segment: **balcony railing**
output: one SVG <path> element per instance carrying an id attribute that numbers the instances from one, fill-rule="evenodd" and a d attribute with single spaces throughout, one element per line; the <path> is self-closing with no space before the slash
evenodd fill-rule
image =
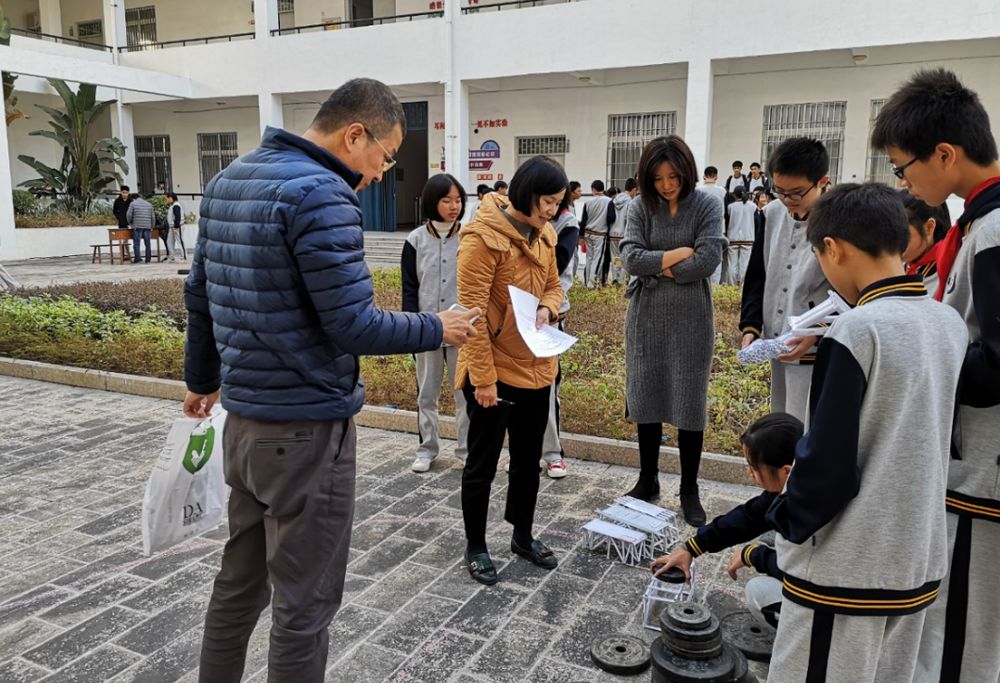
<path id="1" fill-rule="evenodd" d="M 272 36 L 276 36 L 315 31 L 334 30 L 345 28 L 350 28 L 412 21 L 416 19 L 441 18 L 445 13 L 440 10 L 426 12 L 367 18 L 358 18 L 333 22 L 283 28 L 270 31 Z"/>
<path id="2" fill-rule="evenodd" d="M 118 52 L 133 52 L 162 49 L 172 47 L 179 47 L 193 45 L 210 44 L 222 42 L 232 42 L 236 40 L 254 39 L 255 32 L 246 32 L 244 33 L 182 39 L 143 44 L 142 45 L 120 46 Z"/>
<path id="3" fill-rule="evenodd" d="M 16 28 L 10 28 L 10 33 L 14 35 L 80 47 L 97 50 L 111 52 L 113 51 L 112 47 L 105 45 L 92 43 L 72 38 Z"/>
<path id="4" fill-rule="evenodd" d="M 579 0 L 515 0 L 510 1 L 463 7 L 462 14 L 472 14 L 491 11 L 501 11 L 509 9 L 518 9 L 557 4 L 561 4 L 581 1 Z"/>

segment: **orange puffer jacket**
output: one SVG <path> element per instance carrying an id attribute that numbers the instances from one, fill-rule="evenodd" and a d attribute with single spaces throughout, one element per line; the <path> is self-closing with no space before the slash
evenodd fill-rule
<path id="1" fill-rule="evenodd" d="M 459 351 L 455 388 L 464 386 L 467 376 L 474 387 L 491 385 L 498 381 L 515 387 L 533 389 L 552 385 L 557 373 L 557 358 L 535 358 L 518 332 L 508 290 L 510 284 L 540 298 L 540 305 L 550 309 L 550 319 L 555 319 L 563 298 L 555 256 L 556 234 L 549 223 L 530 244 L 502 214 L 509 206 L 506 199 L 496 194 L 485 196 L 473 220 L 461 228 L 457 267 L 458 302 L 467 308 L 479 307 L 484 313 L 475 324 L 478 335 L 470 339 Z"/>

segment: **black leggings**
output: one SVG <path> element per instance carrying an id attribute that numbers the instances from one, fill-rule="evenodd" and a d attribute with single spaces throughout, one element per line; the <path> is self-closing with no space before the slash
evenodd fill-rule
<path id="1" fill-rule="evenodd" d="M 680 453 L 681 477 L 680 493 L 690 493 L 697 490 L 697 480 L 703 445 L 704 431 L 678 430 L 678 446 Z M 655 478 L 658 472 L 658 461 L 663 432 L 663 423 L 641 423 L 637 425 L 640 456 L 640 478 L 648 479 Z"/>

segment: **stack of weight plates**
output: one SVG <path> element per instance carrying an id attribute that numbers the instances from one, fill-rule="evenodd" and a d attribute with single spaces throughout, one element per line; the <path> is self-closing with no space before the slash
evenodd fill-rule
<path id="1" fill-rule="evenodd" d="M 680 602 L 667 605 L 660 614 L 661 635 L 651 647 L 652 683 L 756 683 L 756 678 L 748 670 L 747 661 L 742 652 L 723 641 L 719 620 L 703 605 L 692 602 Z"/>

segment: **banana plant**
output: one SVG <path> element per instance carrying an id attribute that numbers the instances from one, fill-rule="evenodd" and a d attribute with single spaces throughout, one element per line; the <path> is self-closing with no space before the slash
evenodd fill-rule
<path id="1" fill-rule="evenodd" d="M 17 75 L 9 72 L 2 72 L 3 92 L 6 117 L 6 125 L 8 126 L 15 120 L 28 117 L 16 107 L 17 103 L 17 98 L 14 94 L 14 83 L 17 79 Z M 10 24 L 4 13 L 2 6 L 0 6 L 0 45 L 9 45 L 11 33 L 10 28 Z"/>
<path id="2" fill-rule="evenodd" d="M 32 168 L 41 177 L 20 183 L 24 187 L 36 190 L 52 190 L 67 195 L 70 211 L 85 211 L 97 195 L 105 194 L 110 184 L 122 182 L 129 169 L 124 159 L 125 148 L 122 142 L 115 137 L 94 139 L 92 127 L 115 101 L 96 102 L 96 85 L 82 83 L 75 94 L 63 80 L 47 79 L 63 100 L 65 111 L 44 105 L 37 104 L 50 118 L 48 123 L 52 130 L 35 130 L 28 135 L 50 138 L 64 150 L 59 168 L 51 167 L 28 155 L 19 155 L 18 159 Z"/>

